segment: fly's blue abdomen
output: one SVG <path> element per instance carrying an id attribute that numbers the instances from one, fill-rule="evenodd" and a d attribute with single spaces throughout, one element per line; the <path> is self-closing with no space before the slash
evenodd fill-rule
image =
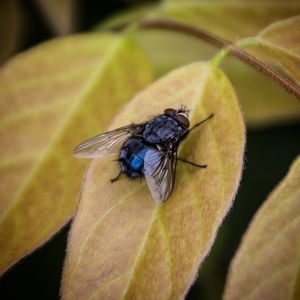
<path id="1" fill-rule="evenodd" d="M 120 155 L 120 159 L 121 167 L 123 172 L 130 177 L 134 178 L 143 176 L 144 162 L 144 158 L 148 148 L 143 143 L 141 139 L 135 138 L 130 138 L 124 144 L 121 150 Z"/>

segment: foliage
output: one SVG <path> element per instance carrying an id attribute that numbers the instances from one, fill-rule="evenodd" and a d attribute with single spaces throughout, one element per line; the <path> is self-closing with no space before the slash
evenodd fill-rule
<path id="1" fill-rule="evenodd" d="M 232 263 L 225 292 L 224 299 L 298 299 L 300 295 L 299 270 L 299 257 L 300 243 L 299 239 L 300 189 L 300 157 L 298 157 L 292 165 L 288 174 L 270 195 L 254 217 L 244 237 L 240 247 Z"/>
<path id="2" fill-rule="evenodd" d="M 141 295 L 148 299 L 175 299 L 184 297 L 190 288 L 204 259 L 210 251 L 221 223 L 232 205 L 240 180 L 244 162 L 245 126 L 241 109 L 250 127 L 261 128 L 299 120 L 300 108 L 299 68 L 300 64 L 299 40 L 300 4 L 292 1 L 277 2 L 185 1 L 174 0 L 131 10 L 96 26 L 95 32 L 58 38 L 39 45 L 8 60 L 0 72 L 1 155 L 0 214 L 0 269 L 3 274 L 9 267 L 47 241 L 71 219 L 75 213 L 81 182 L 84 176 L 78 207 L 72 224 L 63 274 L 61 294 L 64 299 L 114 298 L 135 299 Z M 285 178 L 259 209 L 248 229 L 231 266 L 223 299 L 260 299 L 267 296 L 273 299 L 296 299 L 299 295 L 299 203 L 299 157 Z M 108 158 L 92 160 L 85 177 L 83 173 L 89 161 L 75 159 L 72 155 L 73 147 L 83 140 L 104 131 L 134 122 L 142 122 L 161 112 L 168 107 L 179 108 L 182 104 L 191 109 L 190 120 L 192 124 L 214 112 L 214 118 L 191 134 L 182 144 L 179 150 L 180 155 L 193 161 L 207 163 L 208 169 L 200 170 L 178 163 L 175 189 L 170 199 L 161 205 L 154 203 L 143 181 L 132 181 L 125 178 L 112 185 L 108 182 L 118 171 L 118 166 Z M 63 1 L 66 19 L 61 15 L 56 32 L 69 32 L 74 25 L 71 16 L 70 2 Z M 15 24 L 13 36 L 5 35 L 9 47 L 0 52 L 2 60 L 11 53 L 18 29 Z M 59 9 L 54 2 L 43 7 L 52 24 Z M 18 1 L 13 1 L 13 7 L 6 4 L 6 10 L 18 15 Z M 168 31 L 162 24 L 169 25 Z"/>
<path id="3" fill-rule="evenodd" d="M 0 81 L 1 85 L 1 161 L 1 218 L 0 225 L 1 231 L 0 240 L 1 250 L 0 265 L 1 273 L 17 260 L 47 240 L 65 224 L 73 216 L 82 179 L 78 174 L 83 174 L 88 161 L 78 161 L 71 154 L 75 145 L 87 136 L 94 135 L 105 128 L 122 104 L 139 89 L 151 81 L 151 73 L 147 60 L 139 48 L 126 38 L 105 34 L 101 36 L 94 34 L 87 34 L 64 38 L 48 42 L 14 58 L 2 69 Z M 99 118 L 102 109 L 106 114 Z M 135 68 L 135 72 L 129 71 Z"/>
<path id="4" fill-rule="evenodd" d="M 129 121 L 139 107 L 145 107 L 137 118 L 138 122 L 158 112 L 156 108 L 179 107 L 183 103 L 192 110 L 191 118 L 192 124 L 214 112 L 215 118 L 188 138 L 178 154 L 193 161 L 209 161 L 208 170 L 196 170 L 186 166 L 178 165 L 177 185 L 171 198 L 164 204 L 158 205 L 152 200 L 144 182 L 137 183 L 126 178 L 115 185 L 106 185 L 118 170 L 117 166 L 111 168 L 111 162 L 106 159 L 94 160 L 87 174 L 82 192 L 80 205 L 72 227 L 63 279 L 62 292 L 66 299 L 85 298 L 121 298 L 132 299 L 142 295 L 151 295 L 151 299 L 164 298 L 180 298 L 194 280 L 199 265 L 207 254 L 215 237 L 217 228 L 230 207 L 239 182 L 243 162 L 244 142 L 244 125 L 233 89 L 223 73 L 216 68 L 202 63 L 195 63 L 172 72 L 136 96 L 119 115 L 111 127 L 116 128 Z M 102 258 L 97 258 L 100 252 Z"/>

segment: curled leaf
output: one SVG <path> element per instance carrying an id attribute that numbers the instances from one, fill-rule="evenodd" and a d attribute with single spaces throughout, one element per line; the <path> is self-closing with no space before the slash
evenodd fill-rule
<path id="1" fill-rule="evenodd" d="M 300 227 L 300 159 L 300 155 L 292 165 L 287 175 L 271 194 L 256 214 L 244 237 L 240 247 L 231 264 L 226 286 L 224 300 L 243 299 L 272 299 L 276 300 L 285 299 L 299 299 L 300 295 L 299 269 L 300 263 L 299 257 L 300 249 L 300 241 L 299 237 Z"/>
<path id="2" fill-rule="evenodd" d="M 110 128 L 116 128 L 132 122 L 142 122 L 170 107 L 177 108 L 184 105 L 192 110 L 190 118 L 192 125 L 212 113 L 215 117 L 190 135 L 182 144 L 179 151 L 180 156 L 199 163 L 208 163 L 208 168 L 204 170 L 177 163 L 175 188 L 169 200 L 160 205 L 156 204 L 151 197 L 144 180 L 130 180 L 125 176 L 113 184 L 109 182 L 118 172 L 119 165 L 109 158 L 97 159 L 92 162 L 85 179 L 79 206 L 70 234 L 66 261 L 63 274 L 62 293 L 64 299 L 87 299 L 91 298 L 104 299 L 133 299 L 147 297 L 147 299 L 177 299 L 183 297 L 195 279 L 199 266 L 209 251 L 215 238 L 218 227 L 231 206 L 240 178 L 242 169 L 245 137 L 243 121 L 234 91 L 226 77 L 219 69 L 203 63 L 196 63 L 171 72 L 136 96 L 117 117 Z"/>
<path id="3" fill-rule="evenodd" d="M 14 262 L 46 241 L 70 219 L 74 212 L 82 178 L 87 162 L 75 159 L 72 155 L 74 145 L 78 143 L 87 135 L 92 135 L 105 128 L 120 106 L 138 90 L 150 81 L 151 75 L 148 63 L 140 49 L 128 39 L 110 35 L 90 34 L 92 35 L 81 35 L 54 40 L 41 45 L 14 58 L 0 72 L 0 114 L 1 118 L 0 129 L 0 172 L 1 176 L 0 191 L 0 273 L 4 272 Z"/>

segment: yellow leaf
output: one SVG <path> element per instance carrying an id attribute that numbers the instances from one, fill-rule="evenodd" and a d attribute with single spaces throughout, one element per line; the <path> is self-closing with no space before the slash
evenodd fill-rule
<path id="1" fill-rule="evenodd" d="M 0 191 L 0 274 L 13 263 L 46 241 L 70 219 L 74 212 L 86 163 L 73 158 L 73 146 L 84 138 L 104 129 L 123 103 L 138 90 L 150 82 L 151 75 L 149 65 L 142 52 L 136 45 L 126 38 L 120 38 L 114 35 L 91 34 L 74 36 L 50 41 L 15 57 L 1 70 L 0 77 L 0 142 L 0 172 L 1 176 Z"/>
<path id="2" fill-rule="evenodd" d="M 300 32 L 300 15 L 292 18 L 285 20 L 273 23 L 260 33 L 256 39 L 263 48 L 276 60 L 276 62 L 280 64 L 290 77 L 294 79 L 300 85 Z"/>
<path id="3" fill-rule="evenodd" d="M 64 299 L 138 299 L 177 299 L 183 297 L 195 279 L 199 266 L 209 251 L 215 238 L 217 230 L 232 204 L 239 182 L 242 169 L 245 137 L 243 121 L 234 91 L 226 77 L 219 69 L 202 63 L 195 63 L 172 72 L 149 87 L 134 98 L 117 117 L 111 128 L 116 128 L 131 122 L 142 122 L 170 107 L 175 108 L 185 105 L 192 110 L 190 118 L 192 125 L 212 113 L 216 115 L 199 129 L 194 131 L 183 143 L 179 151 L 180 155 L 192 161 L 209 164 L 207 169 L 196 169 L 178 162 L 177 167 L 175 188 L 169 200 L 159 206 L 154 202 L 143 180 L 130 180 L 124 177 L 112 185 L 109 180 L 117 175 L 119 166 L 109 158 L 97 159 L 92 162 L 85 179 L 79 206 L 71 231 L 62 284 L 62 294 Z"/>
<path id="4" fill-rule="evenodd" d="M 299 268 L 300 242 L 299 236 L 300 228 L 300 184 L 300 155 L 292 165 L 287 175 L 271 194 L 256 214 L 245 235 L 238 251 L 232 262 L 226 286 L 224 300 L 242 299 L 266 299 L 279 300 L 300 299 L 300 293 Z"/>
<path id="5" fill-rule="evenodd" d="M 250 126 L 256 126 L 266 125 L 278 122 L 286 122 L 292 120 L 300 120 L 300 107 L 299 103 L 294 96 L 289 94 L 283 89 L 255 71 L 232 59 L 226 63 L 226 71 L 233 83 L 241 100 L 242 106 Z M 276 71 L 284 71 L 280 73 L 291 78 L 297 83 L 300 84 L 300 57 L 299 44 L 300 33 L 299 29 L 300 25 L 300 17 L 298 16 L 286 20 L 275 22 L 261 31 L 256 37 L 250 39 L 246 44 L 246 50 L 253 54 L 259 59 L 267 64 Z"/>

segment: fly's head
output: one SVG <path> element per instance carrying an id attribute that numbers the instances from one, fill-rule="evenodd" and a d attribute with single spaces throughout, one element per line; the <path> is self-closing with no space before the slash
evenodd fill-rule
<path id="1" fill-rule="evenodd" d="M 190 110 L 188 110 L 185 106 L 181 106 L 181 108 L 177 110 L 170 108 L 165 109 L 164 114 L 165 112 L 165 115 L 170 117 L 175 120 L 178 124 L 186 130 L 189 128 L 190 124 L 188 117 L 189 115 Z"/>

